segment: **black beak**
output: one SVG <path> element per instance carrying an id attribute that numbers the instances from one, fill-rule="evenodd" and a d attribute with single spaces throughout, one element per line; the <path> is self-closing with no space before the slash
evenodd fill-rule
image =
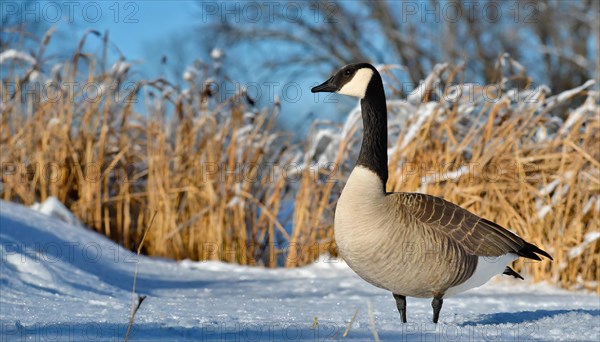
<path id="1" fill-rule="evenodd" d="M 334 85 L 333 80 L 333 76 L 320 85 L 313 87 L 311 90 L 312 93 L 323 92 L 333 92 L 337 91 L 337 87 Z"/>

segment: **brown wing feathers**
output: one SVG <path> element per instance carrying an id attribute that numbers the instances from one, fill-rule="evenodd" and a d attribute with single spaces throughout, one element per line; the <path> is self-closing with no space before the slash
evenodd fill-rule
<path id="1" fill-rule="evenodd" d="M 438 197 L 417 193 L 393 193 L 404 206 L 412 216 L 433 229 L 435 233 L 441 233 L 447 235 L 455 241 L 470 254 L 481 256 L 499 256 L 508 253 L 513 253 L 526 258 L 541 260 L 537 253 L 552 260 L 550 255 L 536 246 L 527 242 L 521 238 L 497 224 L 493 222 L 480 217 L 452 203 Z"/>
<path id="2" fill-rule="evenodd" d="M 517 255 L 524 257 L 537 260 L 542 260 L 537 254 L 543 255 L 551 260 L 554 260 L 549 254 L 536 246 L 526 241 L 507 230 L 501 226 L 493 222 L 486 219 L 480 218 L 488 225 L 494 227 L 497 231 L 502 232 L 513 237 L 517 239 L 520 244 L 521 248 L 516 251 Z"/>

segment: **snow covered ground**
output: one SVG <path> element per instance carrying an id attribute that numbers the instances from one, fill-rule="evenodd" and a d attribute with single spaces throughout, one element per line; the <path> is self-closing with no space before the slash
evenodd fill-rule
<path id="1" fill-rule="evenodd" d="M 297 269 L 268 269 L 244 267 L 216 262 L 176 262 L 140 256 L 137 292 L 147 296 L 136 316 L 130 341 L 154 340 L 285 341 L 373 340 L 375 332 L 382 341 L 540 341 L 554 340 L 573 341 L 600 341 L 600 297 L 594 294 L 569 292 L 544 284 L 533 284 L 504 277 L 482 287 L 444 301 L 439 325 L 431 324 L 430 300 L 408 298 L 408 324 L 401 324 L 391 294 L 363 282 L 342 262 L 325 258 L 311 266 Z M 2 341 L 90 341 L 123 340 L 130 314 L 132 285 L 136 256 L 103 237 L 80 226 L 53 204 L 50 209 L 41 205 L 37 211 L 7 202 L 0 202 L 0 333 Z M 345 338 L 345 332 L 357 309 L 356 317 Z M 58 218 L 49 216 L 58 211 Z"/>

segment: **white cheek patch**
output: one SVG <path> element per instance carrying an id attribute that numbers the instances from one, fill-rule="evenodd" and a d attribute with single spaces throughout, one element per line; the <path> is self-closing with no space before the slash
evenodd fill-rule
<path id="1" fill-rule="evenodd" d="M 337 93 L 356 97 L 360 98 L 364 98 L 367 88 L 373 74 L 372 70 L 368 68 L 361 68 L 355 73 L 354 77 L 339 90 L 338 89 Z"/>

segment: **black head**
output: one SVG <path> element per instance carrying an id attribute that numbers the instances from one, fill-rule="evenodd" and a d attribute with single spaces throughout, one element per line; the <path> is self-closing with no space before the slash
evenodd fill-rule
<path id="1" fill-rule="evenodd" d="M 339 70 L 330 78 L 322 84 L 312 88 L 311 90 L 313 93 L 320 92 L 335 92 L 340 94 L 352 96 L 360 98 L 364 98 L 370 83 L 374 75 L 379 75 L 376 69 L 371 64 L 365 63 L 358 63 L 356 64 L 350 64 L 343 67 Z"/>

